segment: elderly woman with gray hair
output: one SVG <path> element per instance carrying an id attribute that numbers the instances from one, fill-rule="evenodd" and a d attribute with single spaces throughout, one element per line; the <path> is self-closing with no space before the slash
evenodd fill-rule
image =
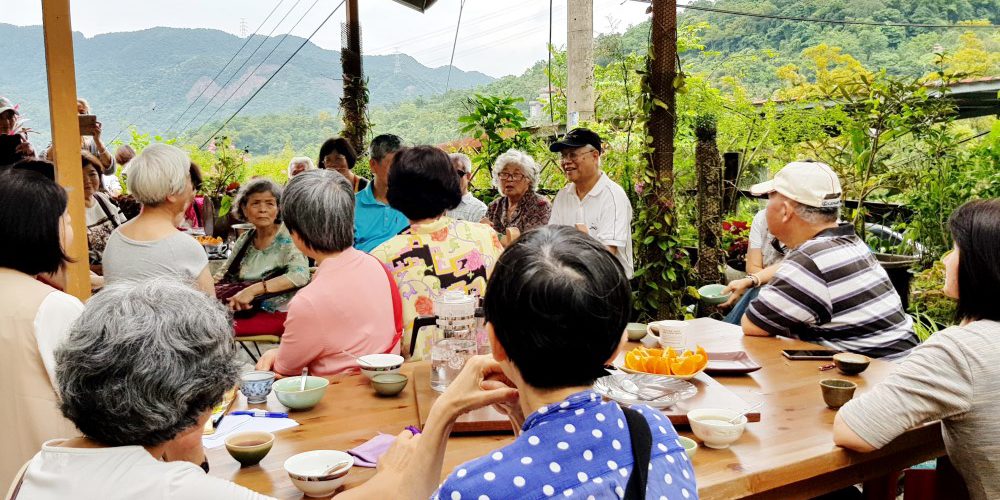
<path id="1" fill-rule="evenodd" d="M 299 174 L 308 170 L 312 170 L 316 168 L 311 159 L 303 156 L 293 157 L 290 161 L 288 167 L 287 175 L 289 179 Z"/>
<path id="2" fill-rule="evenodd" d="M 230 310 L 245 313 L 237 315 L 235 335 L 281 334 L 289 302 L 297 289 L 306 285 L 310 278 L 307 259 L 295 246 L 287 229 L 280 221 L 282 187 L 267 178 L 256 178 L 245 184 L 237 196 L 235 213 L 239 218 L 252 224 L 254 228 L 244 233 L 236 242 L 232 253 L 217 275 L 216 295 L 227 302 Z"/>
<path id="3" fill-rule="evenodd" d="M 547 224 L 550 218 L 552 205 L 547 199 L 537 194 L 539 168 L 531 156 L 519 150 L 512 149 L 498 156 L 492 169 L 493 183 L 502 196 L 494 200 L 489 206 L 485 217 L 482 222 L 490 225 L 500 234 L 507 233 L 508 228 L 524 232 Z"/>
<path id="4" fill-rule="evenodd" d="M 207 254 L 199 243 L 190 236 L 177 229 L 194 196 L 189 157 L 182 149 L 164 144 L 152 144 L 130 162 L 126 171 L 128 189 L 143 208 L 137 217 L 119 227 L 108 237 L 103 256 L 103 271 L 107 285 L 118 281 L 144 279 L 167 275 L 193 282 L 206 293 L 215 296 L 214 284 L 208 268 Z"/>
<path id="5" fill-rule="evenodd" d="M 47 441 L 24 470 L 17 496 L 24 499 L 99 498 L 200 498 L 253 499 L 267 498 L 227 481 L 206 475 L 199 465 L 206 461 L 201 441 L 202 430 L 213 408 L 237 382 L 238 374 L 228 315 L 221 305 L 186 284 L 165 278 L 137 282 L 119 281 L 94 296 L 55 353 L 60 410 L 84 434 L 80 437 Z"/>
<path id="6" fill-rule="evenodd" d="M 310 284 L 301 289 L 290 302 L 281 343 L 278 348 L 265 352 L 256 365 L 259 370 L 271 370 L 281 375 L 299 374 L 304 366 L 314 375 L 327 376 L 359 368 L 354 357 L 374 353 L 399 353 L 402 333 L 402 309 L 395 281 L 378 259 L 354 248 L 354 191 L 349 182 L 340 174 L 331 170 L 311 170 L 294 177 L 286 186 L 281 214 L 296 246 L 306 256 L 315 260 L 318 268 Z"/>
<path id="7" fill-rule="evenodd" d="M 78 427 L 83 436 L 47 441 L 14 480 L 11 499 L 52 500 L 72 498 L 130 499 L 134 498 L 240 500 L 266 500 L 270 498 L 204 472 L 207 467 L 201 436 L 213 408 L 238 381 L 238 371 L 227 311 L 219 303 L 183 283 L 163 278 L 137 282 L 119 282 L 94 296 L 55 354 L 61 413 Z M 428 419 L 424 440 L 415 440 L 409 430 L 402 432 L 387 453 L 380 458 L 378 475 L 364 484 L 338 495 L 337 499 L 372 498 L 428 498 L 440 475 L 444 446 L 452 421 L 436 412 Z M 479 407 L 492 401 L 471 401 Z"/>

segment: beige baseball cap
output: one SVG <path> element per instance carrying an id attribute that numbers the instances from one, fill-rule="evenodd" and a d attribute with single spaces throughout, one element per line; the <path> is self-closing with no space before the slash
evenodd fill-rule
<path id="1" fill-rule="evenodd" d="M 756 196 L 777 192 L 799 203 L 816 208 L 832 208 L 841 206 L 842 191 L 838 176 L 828 165 L 818 162 L 792 162 L 785 166 L 769 181 L 753 185 L 750 189 L 751 193 Z"/>

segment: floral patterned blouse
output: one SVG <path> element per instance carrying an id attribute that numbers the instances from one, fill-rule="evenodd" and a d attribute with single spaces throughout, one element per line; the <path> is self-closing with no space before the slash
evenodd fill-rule
<path id="1" fill-rule="evenodd" d="M 225 274 L 230 267 L 240 248 L 244 245 L 249 245 L 240 265 L 238 277 L 242 281 L 256 281 L 277 268 L 286 267 L 288 271 L 283 276 L 287 278 L 297 287 L 302 287 L 309 283 L 310 275 L 307 259 L 295 246 L 286 227 L 281 225 L 272 242 L 268 247 L 262 250 L 257 249 L 249 239 L 256 231 L 247 231 L 237 240 L 228 259 L 215 276 L 217 281 L 223 279 Z M 295 292 L 293 291 L 282 295 L 264 300 L 261 307 L 264 311 L 270 312 L 287 310 L 287 304 L 291 299 Z"/>
<path id="2" fill-rule="evenodd" d="M 530 190 L 523 196 L 514 214 L 508 218 L 508 200 L 506 196 L 499 197 L 489 204 L 486 216 L 497 233 L 504 234 L 508 227 L 516 227 L 523 233 L 529 230 L 548 224 L 550 218 L 552 206 L 548 199 Z"/>
<path id="3" fill-rule="evenodd" d="M 370 253 L 389 267 L 398 285 L 403 304 L 403 346 L 405 354 L 409 352 L 412 326 L 416 316 L 433 315 L 433 300 L 440 298 L 447 291 L 454 291 L 481 296 L 485 293 L 487 280 L 502 250 L 495 232 L 485 225 L 443 216 L 427 224 L 412 225 L 399 234 L 379 245 Z M 420 335 L 412 360 L 421 360 L 429 355 L 432 335 Z"/>

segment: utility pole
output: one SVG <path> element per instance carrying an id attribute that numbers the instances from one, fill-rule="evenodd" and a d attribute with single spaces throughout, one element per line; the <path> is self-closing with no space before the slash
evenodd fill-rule
<path id="1" fill-rule="evenodd" d="M 347 9 L 346 24 L 342 25 L 342 49 L 341 56 L 343 75 L 343 96 L 340 103 L 344 125 L 342 134 L 352 145 L 360 155 L 365 149 L 366 145 L 365 140 L 368 130 L 366 111 L 368 100 L 368 95 L 363 74 L 361 39 L 361 30 L 358 9 L 358 0 L 346 0 Z"/>
<path id="2" fill-rule="evenodd" d="M 246 18 L 241 18 L 240 25 L 240 37 L 244 39 L 247 35 L 248 31 L 248 26 L 246 20 Z"/>
<path id="3" fill-rule="evenodd" d="M 595 107 L 594 88 L 593 27 L 593 0 L 567 0 L 567 129 L 575 127 L 580 121 L 593 120 Z"/>

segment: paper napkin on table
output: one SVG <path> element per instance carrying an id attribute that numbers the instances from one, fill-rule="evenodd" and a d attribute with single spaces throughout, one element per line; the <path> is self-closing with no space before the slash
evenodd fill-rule
<path id="1" fill-rule="evenodd" d="M 202 437 L 204 448 L 211 449 L 224 446 L 226 437 L 235 433 L 251 431 L 261 431 L 273 433 L 280 430 L 298 426 L 298 422 L 289 418 L 277 418 L 255 417 L 247 415 L 226 415 L 219 426 L 215 433 Z"/>

